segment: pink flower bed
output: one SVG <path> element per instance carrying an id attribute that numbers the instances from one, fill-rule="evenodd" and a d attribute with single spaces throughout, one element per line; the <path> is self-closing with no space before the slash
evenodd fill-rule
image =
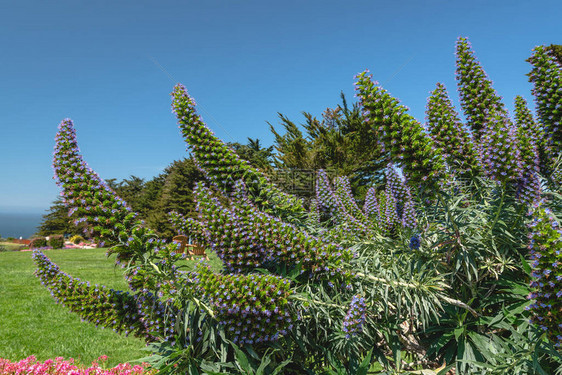
<path id="1" fill-rule="evenodd" d="M 66 243 L 64 247 L 66 249 L 73 249 L 92 248 L 97 248 L 97 244 L 80 242 L 79 244 Z"/>
<path id="2" fill-rule="evenodd" d="M 138 365 L 133 366 L 127 363 L 119 364 L 112 368 L 105 369 L 96 361 L 92 362 L 91 367 L 77 366 L 72 358 L 65 361 L 63 357 L 58 357 L 53 360 L 49 359 L 44 362 L 38 362 L 34 356 L 31 356 L 18 362 L 12 362 L 6 359 L 0 358 L 0 375 L 140 375 L 155 374 L 155 370 L 147 370 L 144 366 Z M 107 360 L 107 356 L 100 356 L 97 361 L 104 362 Z"/>

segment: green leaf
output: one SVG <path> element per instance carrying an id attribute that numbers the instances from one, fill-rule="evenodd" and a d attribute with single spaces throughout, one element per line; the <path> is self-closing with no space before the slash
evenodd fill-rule
<path id="1" fill-rule="evenodd" d="M 232 345 L 235 351 L 235 355 L 237 360 L 236 365 L 248 375 L 252 374 L 252 369 L 250 365 L 247 357 L 244 353 L 239 347 L 232 343 L 231 345 Z"/>
<path id="2" fill-rule="evenodd" d="M 367 354 L 359 366 L 357 370 L 356 375 L 366 375 L 368 370 L 369 370 L 372 356 L 372 348 Z"/>

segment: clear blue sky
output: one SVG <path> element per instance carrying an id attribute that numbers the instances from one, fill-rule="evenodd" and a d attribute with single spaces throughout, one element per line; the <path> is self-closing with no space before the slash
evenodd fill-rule
<path id="1" fill-rule="evenodd" d="M 521 94 L 530 100 L 530 86 L 525 75 L 530 70 L 526 60 L 535 44 L 562 43 L 562 1 L 461 1 L 453 0 L 366 1 L 342 0 L 226 1 L 5 1 L 0 1 L 0 212 L 46 210 L 59 192 L 52 178 L 51 159 L 57 125 L 66 116 L 75 121 L 80 146 L 87 162 L 104 178 L 125 178 L 133 174 L 147 179 L 161 172 L 168 163 L 187 155 L 170 108 L 170 93 L 175 82 L 184 83 L 203 109 L 202 116 L 222 140 L 245 142 L 246 137 L 260 138 L 265 145 L 272 144 L 272 137 L 266 122 L 277 123 L 277 111 L 301 122 L 303 110 L 318 115 L 326 108 L 337 105 L 341 90 L 352 100 L 354 75 L 368 68 L 381 83 L 411 109 L 414 116 L 423 121 L 427 95 L 438 81 L 445 83 L 454 100 L 458 101 L 454 77 L 454 50 L 456 38 L 461 35 L 469 37 L 481 62 L 510 109 L 515 95 Z"/>

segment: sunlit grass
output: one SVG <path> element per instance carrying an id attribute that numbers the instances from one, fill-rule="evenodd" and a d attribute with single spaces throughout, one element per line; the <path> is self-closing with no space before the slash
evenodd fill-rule
<path id="1" fill-rule="evenodd" d="M 20 250 L 26 248 L 27 246 L 10 242 L 6 242 L 0 241 L 0 247 L 5 249 L 7 251 L 11 251 Z"/>
<path id="2" fill-rule="evenodd" d="M 18 360 L 34 354 L 40 361 L 59 356 L 78 359 L 85 365 L 105 354 L 109 357 L 108 365 L 113 366 L 119 363 L 131 361 L 146 356 L 147 352 L 142 351 L 145 345 L 143 341 L 137 338 L 121 336 L 110 330 L 97 328 L 92 323 L 82 322 L 78 316 L 55 302 L 48 291 L 33 274 L 35 266 L 31 258 L 31 252 L 0 252 L 0 358 L 7 358 L 11 360 Z M 70 275 L 95 284 L 101 284 L 115 289 L 128 290 L 120 268 L 115 266 L 114 257 L 108 259 L 105 255 L 107 249 L 66 249 L 64 250 L 48 250 L 44 253 L 60 266 L 62 270 Z M 212 253 L 210 262 L 213 269 L 220 269 L 221 261 Z M 191 267 L 197 261 L 187 261 Z"/>

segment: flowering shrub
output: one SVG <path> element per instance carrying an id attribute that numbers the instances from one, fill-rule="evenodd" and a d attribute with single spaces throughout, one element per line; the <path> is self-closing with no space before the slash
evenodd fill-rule
<path id="1" fill-rule="evenodd" d="M 562 68 L 556 59 L 551 55 L 546 47 L 542 46 L 537 46 L 529 60 L 533 67 L 530 73 L 530 80 L 533 84 L 533 93 L 537 107 L 537 114 L 545 130 L 545 134 L 549 144 L 557 150 L 559 150 L 562 144 L 562 89 L 560 85 L 562 78 Z"/>
<path id="2" fill-rule="evenodd" d="M 492 368 L 498 373 L 548 373 L 562 357 L 553 347 L 561 341 L 562 317 L 559 313 L 560 235 L 555 216 L 562 213 L 555 159 L 560 151 L 559 132 L 561 79 L 560 68 L 543 48 L 535 49 L 531 76 L 540 116 L 536 122 L 521 98 L 516 99 L 515 119 L 511 119 L 465 37 L 457 42 L 457 81 L 467 125 L 463 126 L 443 86 L 439 84 L 427 103 L 427 131 L 391 94 L 377 84 L 367 72 L 359 73 L 356 88 L 364 119 L 384 149 L 386 184 L 369 188 L 363 206 L 353 196 L 348 178 L 342 175 L 330 180 L 325 172 L 318 173 L 315 196 L 307 212 L 303 201 L 279 189 L 260 171 L 239 158 L 205 126 L 184 86 L 178 84 L 172 93 L 172 108 L 195 160 L 209 180 L 195 187 L 197 219 L 169 214 L 174 227 L 221 258 L 225 269 L 215 274 L 203 263 L 188 271 L 176 243 L 168 243 L 147 227 L 83 160 L 79 152 L 73 123 L 67 119 L 60 124 L 54 158 L 55 175 L 69 210 L 90 237 L 108 243 L 124 271 L 131 291 L 126 293 L 84 283 L 65 274 L 39 251 L 34 254 L 38 276 L 57 300 L 91 322 L 146 338 L 153 352 L 153 365 L 166 373 L 221 373 L 243 368 L 246 373 L 258 372 L 273 373 L 284 366 L 287 373 L 321 373 L 325 368 L 367 371 L 372 358 L 397 371 L 423 366 L 435 368 L 443 362 L 461 374 Z M 526 268 L 528 236 L 531 240 L 532 271 Z M 419 358 L 418 364 L 404 364 L 405 357 Z"/>
<path id="3" fill-rule="evenodd" d="M 89 282 L 85 282 L 73 278 L 61 271 L 57 265 L 53 263 L 44 255 L 40 252 L 33 252 L 33 258 L 37 265 L 36 275 L 40 279 L 42 284 L 49 289 L 54 299 L 82 317 L 100 326 L 110 328 L 117 332 L 146 338 L 148 340 L 154 340 L 154 335 L 161 336 L 166 334 L 166 329 L 163 324 L 163 307 L 158 306 L 158 301 L 149 294 L 136 296 L 97 285 L 91 286 Z"/>
<path id="4" fill-rule="evenodd" d="M 101 375 L 143 375 L 154 374 L 155 371 L 146 369 L 145 366 L 139 365 L 133 366 L 127 363 L 120 364 L 112 368 L 105 368 L 96 361 L 92 362 L 91 367 L 78 366 L 72 358 L 67 360 L 59 356 L 53 360 L 49 359 L 43 362 L 38 361 L 34 356 L 32 356 L 17 362 L 12 362 L 6 359 L 0 358 L 0 375 L 18 375 L 23 374 L 46 375 L 88 375 L 92 374 Z M 107 360 L 107 356 L 102 356 L 97 360 L 100 362 Z"/>
<path id="5" fill-rule="evenodd" d="M 196 102 L 187 92 L 186 88 L 178 83 L 172 93 L 172 110 L 177 116 L 179 127 L 186 141 L 191 147 L 191 151 L 200 167 L 211 183 L 220 189 L 229 191 L 238 180 L 242 180 L 248 186 L 251 194 L 262 195 L 258 201 L 260 208 L 265 209 L 275 207 L 279 215 L 290 221 L 293 216 L 301 216 L 305 214 L 303 203 L 300 199 L 283 192 L 267 180 L 266 176 L 240 158 L 212 133 L 205 125 L 195 108 Z"/>

